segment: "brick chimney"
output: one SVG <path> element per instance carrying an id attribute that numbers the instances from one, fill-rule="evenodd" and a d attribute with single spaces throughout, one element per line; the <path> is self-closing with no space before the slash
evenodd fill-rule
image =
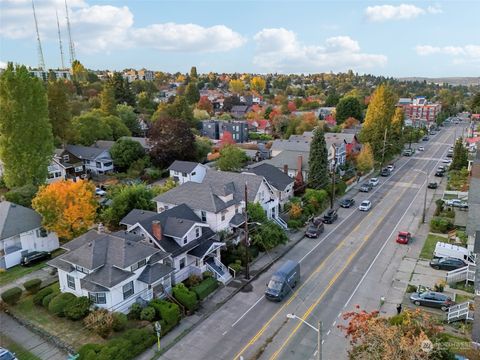
<path id="1" fill-rule="evenodd" d="M 160 222 L 161 221 L 155 220 L 153 221 L 152 222 L 152 235 L 153 235 L 155 239 L 160 240 L 162 239 L 162 230 Z"/>
<path id="2" fill-rule="evenodd" d="M 283 169 L 284 173 L 288 175 L 288 164 L 284 164 Z"/>

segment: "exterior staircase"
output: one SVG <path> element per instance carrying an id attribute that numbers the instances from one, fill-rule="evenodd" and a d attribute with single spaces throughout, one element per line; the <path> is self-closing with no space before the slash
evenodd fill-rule
<path id="1" fill-rule="evenodd" d="M 474 282 L 475 278 L 476 266 L 472 264 L 470 264 L 466 266 L 458 269 L 447 272 L 446 277 L 446 281 L 448 284 L 455 283 L 463 281 L 469 281 Z"/>
<path id="2" fill-rule="evenodd" d="M 473 301 L 469 301 L 452 306 L 448 309 L 448 313 L 446 314 L 448 323 L 460 320 L 467 320 L 473 321 L 474 319 L 474 313 L 472 309 L 471 311 L 471 304 L 473 304 Z"/>
<path id="3" fill-rule="evenodd" d="M 225 285 L 226 284 L 233 279 L 230 273 L 226 267 L 219 261 L 215 258 L 209 257 L 211 258 L 206 259 L 205 263 L 207 267 L 214 275 L 214 277 Z"/>
<path id="4" fill-rule="evenodd" d="M 288 229 L 288 225 L 287 224 L 283 219 L 278 216 L 272 218 L 276 224 L 277 223 L 283 230 L 287 230 Z"/>

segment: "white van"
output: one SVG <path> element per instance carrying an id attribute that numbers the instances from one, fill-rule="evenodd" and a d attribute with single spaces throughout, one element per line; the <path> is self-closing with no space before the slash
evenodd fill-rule
<path id="1" fill-rule="evenodd" d="M 459 246 L 442 242 L 437 242 L 435 249 L 433 254 L 435 258 L 451 257 L 463 260 L 468 263 L 475 264 L 476 254 L 473 253 L 466 248 Z"/>

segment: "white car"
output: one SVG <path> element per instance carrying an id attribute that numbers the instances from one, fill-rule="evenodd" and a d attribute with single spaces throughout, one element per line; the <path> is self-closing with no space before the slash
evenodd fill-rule
<path id="1" fill-rule="evenodd" d="M 387 168 L 390 172 L 394 172 L 393 171 L 395 167 L 393 164 L 391 164 L 387 166 Z"/>
<path id="2" fill-rule="evenodd" d="M 444 159 L 443 158 L 442 163 L 448 164 L 451 164 L 452 160 L 450 159 Z"/>
<path id="3" fill-rule="evenodd" d="M 106 191 L 105 191 L 100 188 L 96 188 L 95 190 L 95 194 L 98 196 L 101 196 L 102 197 L 106 195 Z"/>
<path id="4" fill-rule="evenodd" d="M 373 186 L 377 186 L 379 183 L 379 179 L 377 178 L 371 178 L 369 181 L 369 183 Z"/>
<path id="5" fill-rule="evenodd" d="M 445 203 L 448 206 L 456 207 L 466 209 L 468 208 L 468 203 L 460 200 L 461 199 L 453 199 L 449 200 L 446 200 Z"/>
<path id="6" fill-rule="evenodd" d="M 360 212 L 361 211 L 369 211 L 371 207 L 371 202 L 368 200 L 363 200 L 359 207 Z"/>
<path id="7" fill-rule="evenodd" d="M 416 149 L 419 151 L 423 151 L 426 149 L 422 146 L 420 146 Z"/>

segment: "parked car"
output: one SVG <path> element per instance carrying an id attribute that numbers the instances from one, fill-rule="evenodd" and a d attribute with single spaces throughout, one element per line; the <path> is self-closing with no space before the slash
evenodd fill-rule
<path id="1" fill-rule="evenodd" d="M 450 159 L 444 159 L 443 158 L 442 163 L 449 164 L 453 163 L 452 162 L 452 160 Z"/>
<path id="2" fill-rule="evenodd" d="M 6 349 L 2 347 L 0 347 L 0 360 L 18 360 L 18 359 L 15 355 L 15 354 Z"/>
<path id="3" fill-rule="evenodd" d="M 443 257 L 445 258 L 436 258 L 431 260 L 430 262 L 430 266 L 435 269 L 440 270 L 445 270 L 449 271 L 454 270 L 464 267 L 468 265 L 462 260 L 457 258 L 447 257 Z"/>
<path id="4" fill-rule="evenodd" d="M 447 153 L 446 157 L 451 158 L 453 157 L 453 153 L 449 153 L 451 152 Z"/>
<path id="5" fill-rule="evenodd" d="M 412 149 L 405 149 L 402 154 L 404 155 L 402 156 L 406 156 L 408 157 L 413 155 L 413 153 Z"/>
<path id="6" fill-rule="evenodd" d="M 98 196 L 101 196 L 102 197 L 106 195 L 106 191 L 100 188 L 96 188 L 95 190 L 95 194 Z"/>
<path id="7" fill-rule="evenodd" d="M 449 307 L 455 304 L 452 299 L 444 294 L 430 291 L 427 291 L 422 293 L 412 293 L 410 297 L 412 303 L 418 306 L 422 305 L 423 306 L 439 308 L 443 311 L 447 311 Z"/>
<path id="8" fill-rule="evenodd" d="M 425 150 L 424 146 L 420 146 L 416 149 L 419 151 L 424 151 Z"/>
<path id="9" fill-rule="evenodd" d="M 368 183 L 366 183 L 362 185 L 359 190 L 361 192 L 368 192 L 372 189 L 372 185 Z"/>
<path id="10" fill-rule="evenodd" d="M 436 171 L 435 174 L 436 177 L 442 177 L 444 176 L 444 172 L 442 171 Z"/>
<path id="11" fill-rule="evenodd" d="M 51 257 L 51 253 L 50 252 L 42 251 L 32 251 L 23 256 L 21 260 L 21 265 L 26 266 L 28 266 L 32 264 L 37 263 L 43 260 L 52 258 Z"/>
<path id="12" fill-rule="evenodd" d="M 347 198 L 340 201 L 340 206 L 343 208 L 349 208 L 355 204 L 355 200 L 351 198 Z"/>
<path id="13" fill-rule="evenodd" d="M 397 235 L 396 242 L 402 244 L 408 244 L 412 237 L 410 232 L 400 231 Z"/>
<path id="14" fill-rule="evenodd" d="M 361 211 L 369 211 L 371 207 L 371 202 L 368 200 L 363 200 L 359 207 L 360 212 Z"/>
<path id="15" fill-rule="evenodd" d="M 443 165 L 440 165 L 437 170 L 437 171 L 441 171 L 445 172 L 447 171 L 447 167 Z"/>
<path id="16" fill-rule="evenodd" d="M 437 189 L 438 187 L 438 183 L 436 182 L 431 182 L 428 184 L 428 188 L 431 189 Z"/>
<path id="17" fill-rule="evenodd" d="M 390 175 L 390 171 L 386 168 L 385 168 L 381 170 L 380 175 L 384 177 L 386 177 Z"/>
<path id="18" fill-rule="evenodd" d="M 324 230 L 324 226 L 323 222 L 322 222 L 317 225 L 313 224 L 313 223 L 309 225 L 305 233 L 305 236 L 309 238 L 318 238 L 320 235 Z"/>
<path id="19" fill-rule="evenodd" d="M 456 207 L 460 208 L 464 208 L 464 209 L 468 208 L 468 203 L 465 202 L 460 200 L 461 199 L 453 199 L 445 201 L 445 204 L 448 206 Z"/>
<path id="20" fill-rule="evenodd" d="M 328 224 L 332 224 L 338 217 L 337 211 L 334 209 L 329 209 L 323 218 L 323 223 Z"/>
<path id="21" fill-rule="evenodd" d="M 282 265 L 272 276 L 269 282 L 265 291 L 265 297 L 269 300 L 276 301 L 280 301 L 292 291 L 300 280 L 300 263 L 290 260 L 286 260 Z"/>
<path id="22" fill-rule="evenodd" d="M 429 139 L 429 137 L 428 136 L 424 136 L 422 139 L 422 141 L 428 141 Z"/>
<path id="23" fill-rule="evenodd" d="M 379 179 L 377 178 L 372 178 L 369 180 L 369 184 L 371 184 L 373 186 L 377 186 L 379 183 Z"/>
<path id="24" fill-rule="evenodd" d="M 389 164 L 387 167 L 387 169 L 391 172 L 393 172 L 394 168 L 395 170 L 395 165 L 393 164 Z"/>

